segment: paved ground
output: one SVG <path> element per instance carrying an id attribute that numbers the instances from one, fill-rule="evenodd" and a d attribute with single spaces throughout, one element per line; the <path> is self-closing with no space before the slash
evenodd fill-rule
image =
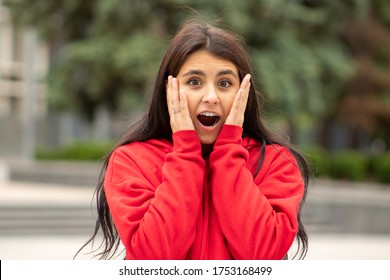
<path id="1" fill-rule="evenodd" d="M 350 235 L 327 235 L 315 234 L 310 236 L 310 245 L 306 260 L 341 260 L 345 259 L 352 260 L 376 260 L 383 259 L 390 260 L 390 236 Z M 50 236 L 28 237 L 0 237 L 0 259 L 33 260 L 50 260 L 61 259 L 63 260 L 72 259 L 75 253 L 80 247 L 86 239 L 86 236 Z M 79 256 L 78 259 L 90 259 L 91 257 L 85 254 Z"/>
<path id="2" fill-rule="evenodd" d="M 326 259 L 330 260 L 335 259 L 349 259 L 353 260 L 360 259 L 390 259 L 390 235 L 370 234 L 350 234 L 346 233 L 340 234 L 331 233 L 325 234 L 321 234 L 317 232 L 312 234 L 309 232 L 310 247 L 306 259 Z M 0 204 L 18 204 L 22 205 L 29 204 L 39 204 L 56 205 L 60 204 L 75 205 L 83 205 L 90 204 L 93 191 L 91 188 L 73 186 L 20 182 L 0 181 Z M 87 238 L 89 236 L 83 235 L 70 235 L 66 236 L 0 236 L 0 259 L 72 259 L 74 254 Z M 380 204 L 385 204 L 390 195 L 389 190 L 375 189 L 368 192 L 360 188 L 356 193 L 349 194 L 346 188 L 340 188 L 341 193 L 350 198 L 355 203 L 358 198 L 365 198 L 370 197 L 373 199 L 378 200 Z M 312 193 L 317 194 L 312 200 L 318 199 L 318 196 L 327 196 L 340 199 L 344 196 L 335 194 L 331 188 L 319 188 Z M 88 259 L 90 256 L 81 256 L 80 259 Z"/>

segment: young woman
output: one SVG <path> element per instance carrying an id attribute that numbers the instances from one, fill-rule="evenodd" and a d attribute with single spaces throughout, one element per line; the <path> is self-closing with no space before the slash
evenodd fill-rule
<path id="1" fill-rule="evenodd" d="M 100 258 L 112 258 L 122 242 L 126 251 L 126 259 L 284 259 L 296 237 L 303 258 L 307 250 L 307 236 L 300 219 L 300 211 L 306 194 L 308 182 L 308 168 L 304 159 L 297 151 L 270 133 L 264 126 L 260 116 L 261 106 L 243 40 L 231 32 L 202 23 L 191 21 L 183 25 L 171 42 L 158 72 L 149 111 L 137 124 L 130 129 L 107 157 L 97 189 L 98 218 L 92 242 L 101 229 L 104 239 L 101 245 Z"/>

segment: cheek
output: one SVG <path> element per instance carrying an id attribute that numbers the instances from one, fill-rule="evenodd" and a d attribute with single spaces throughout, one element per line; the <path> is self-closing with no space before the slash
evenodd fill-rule
<path id="1" fill-rule="evenodd" d="M 227 95 L 223 97 L 220 99 L 221 103 L 223 109 L 225 114 L 228 114 L 230 111 L 233 104 L 235 98 L 235 94 L 230 94 L 232 95 Z"/>
<path id="2" fill-rule="evenodd" d="M 191 115 L 192 115 L 196 108 L 198 101 L 197 103 L 196 97 L 195 95 L 187 92 L 188 93 L 185 93 L 187 101 L 188 107 L 189 110 Z"/>

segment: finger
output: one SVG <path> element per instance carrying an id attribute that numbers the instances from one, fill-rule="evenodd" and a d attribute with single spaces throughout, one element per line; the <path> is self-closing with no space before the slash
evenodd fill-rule
<path id="1" fill-rule="evenodd" d="M 186 94 L 185 94 L 183 89 L 179 89 L 180 108 L 180 112 L 181 122 L 182 124 L 181 128 L 187 130 L 195 130 L 194 125 L 191 118 Z"/>
<path id="2" fill-rule="evenodd" d="M 237 115 L 240 110 L 242 107 L 242 101 L 244 97 L 244 91 L 241 87 L 237 93 L 237 94 L 233 103 L 231 111 L 233 115 Z"/>
<path id="3" fill-rule="evenodd" d="M 171 99 L 172 109 L 177 109 L 179 106 L 179 96 L 178 83 L 177 78 L 173 77 L 172 78 L 172 88 Z"/>
<path id="4" fill-rule="evenodd" d="M 182 109 L 186 109 L 188 105 L 187 102 L 186 95 L 185 95 L 183 90 L 181 88 L 179 91 L 179 101 L 180 105 L 179 108 Z"/>
<path id="5" fill-rule="evenodd" d="M 240 86 L 240 89 L 237 94 L 235 102 L 235 109 L 239 111 L 235 113 L 237 113 L 244 112 L 245 110 L 249 94 L 250 87 L 250 83 L 251 75 L 249 74 L 247 74 L 244 78 Z"/>
<path id="6" fill-rule="evenodd" d="M 250 84 L 251 75 L 250 74 L 246 74 L 244 78 L 241 83 L 240 88 L 244 90 L 248 90 L 249 92 Z"/>
<path id="7" fill-rule="evenodd" d="M 245 111 L 249 94 L 250 84 L 250 79 L 251 77 L 248 73 L 244 78 L 241 83 L 240 88 L 237 93 L 233 102 L 232 107 L 228 116 L 225 122 L 225 123 L 229 124 L 233 124 L 241 126 L 243 125 Z"/>
<path id="8" fill-rule="evenodd" d="M 250 89 L 250 81 L 245 89 L 243 89 L 242 94 L 242 104 L 244 108 L 243 109 L 245 110 L 247 103 L 249 95 Z"/>
<path id="9" fill-rule="evenodd" d="M 247 104 L 250 88 L 251 82 L 250 84 L 251 75 L 249 74 L 247 74 L 244 78 L 242 82 L 241 103 L 242 109 L 244 113 Z"/>
<path id="10" fill-rule="evenodd" d="M 170 116 L 172 112 L 175 111 L 180 108 L 179 99 L 179 94 L 178 87 L 179 89 L 178 81 L 176 78 L 171 75 L 169 77 L 168 75 L 167 92 L 167 104 Z"/>
<path id="11" fill-rule="evenodd" d="M 179 108 L 182 113 L 183 116 L 188 117 L 190 116 L 188 105 L 188 104 L 185 93 L 184 93 L 183 89 L 180 89 L 179 92 Z"/>
<path id="12" fill-rule="evenodd" d="M 179 88 L 179 84 L 177 78 L 173 77 L 172 76 L 171 85 L 171 93 L 170 98 L 171 96 L 170 105 L 170 110 L 175 114 L 176 114 L 180 112 L 180 107 Z"/>

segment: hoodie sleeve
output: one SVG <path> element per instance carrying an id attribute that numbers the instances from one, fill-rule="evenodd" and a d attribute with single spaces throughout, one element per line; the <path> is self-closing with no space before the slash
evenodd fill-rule
<path id="1" fill-rule="evenodd" d="M 298 228 L 297 216 L 300 202 L 303 196 L 304 186 L 301 174 L 295 159 L 286 147 L 275 145 L 266 146 L 265 160 L 258 175 L 254 179 L 252 173 L 248 168 L 248 161 L 249 153 L 241 144 L 242 127 L 225 125 L 222 129 L 210 157 L 210 164 L 212 171 L 211 179 L 213 203 L 223 233 L 227 241 L 230 251 L 235 259 L 282 259 L 288 251 L 296 235 Z"/>
<path id="2" fill-rule="evenodd" d="M 112 154 L 107 168 L 104 185 L 108 203 L 112 217 L 126 251 L 126 259 L 184 259 L 195 237 L 197 217 L 201 206 L 202 188 L 204 177 L 204 161 L 201 155 L 201 147 L 200 142 L 195 131 L 178 131 L 173 136 L 173 150 L 160 159 L 154 155 L 140 143 L 130 147 L 120 147 Z M 162 178 L 157 181 L 152 173 L 157 169 L 155 163 L 162 160 Z"/>

